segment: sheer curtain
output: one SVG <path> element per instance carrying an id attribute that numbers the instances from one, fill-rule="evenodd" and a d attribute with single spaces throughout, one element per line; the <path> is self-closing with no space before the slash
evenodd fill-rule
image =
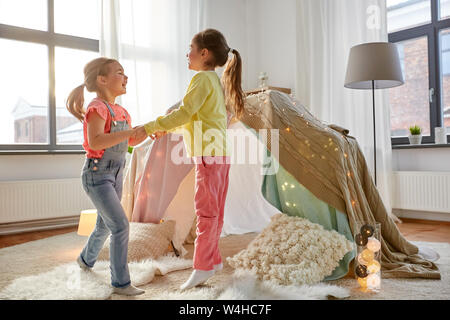
<path id="1" fill-rule="evenodd" d="M 203 29 L 205 17 L 205 0 L 102 0 L 102 26 L 100 44 L 100 52 L 102 56 L 118 59 L 123 66 L 128 77 L 127 93 L 117 100 L 128 110 L 133 120 L 133 126 L 152 120 L 158 116 L 164 114 L 169 107 L 182 98 L 194 73 L 188 70 L 186 54 L 189 49 L 190 42 L 194 34 Z"/>
<path id="2" fill-rule="evenodd" d="M 297 51 L 295 92 L 300 101 L 317 117 L 327 123 L 337 124 L 350 130 L 350 134 L 357 139 L 364 154 L 369 167 L 373 173 L 374 161 L 372 106 L 372 90 L 355 90 L 344 88 L 344 83 L 348 57 L 351 47 L 360 43 L 373 42 L 387 42 L 386 0 L 297 0 L 296 5 L 297 16 L 296 27 L 296 40 Z M 390 121 L 388 99 L 388 89 L 376 90 L 375 98 L 376 102 L 377 165 L 377 186 L 386 208 L 392 215 L 391 196 L 392 154 L 390 135 Z"/>

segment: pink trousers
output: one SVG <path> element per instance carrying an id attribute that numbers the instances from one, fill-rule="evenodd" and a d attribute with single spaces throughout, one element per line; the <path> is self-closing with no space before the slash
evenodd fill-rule
<path id="1" fill-rule="evenodd" d="M 195 168 L 195 212 L 197 216 L 195 248 L 194 247 L 193 266 L 194 269 L 209 271 L 213 269 L 213 265 L 222 263 L 222 261 L 219 249 L 219 241 L 223 225 L 224 209 L 228 187 L 230 163 L 230 157 L 220 156 L 204 156 L 194 158 Z"/>

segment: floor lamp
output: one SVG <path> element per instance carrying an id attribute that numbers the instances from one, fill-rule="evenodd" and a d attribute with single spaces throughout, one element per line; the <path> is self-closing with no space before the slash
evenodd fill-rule
<path id="1" fill-rule="evenodd" d="M 375 105 L 375 89 L 393 88 L 404 84 L 404 80 L 401 67 L 397 46 L 393 43 L 381 42 L 359 44 L 351 48 L 348 61 L 346 77 L 344 87 L 354 89 L 372 90 L 373 116 L 374 157 L 374 177 L 375 185 L 377 185 L 376 147 Z"/>

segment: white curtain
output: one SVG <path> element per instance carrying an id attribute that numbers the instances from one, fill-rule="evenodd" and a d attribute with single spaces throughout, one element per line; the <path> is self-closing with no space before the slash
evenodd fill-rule
<path id="1" fill-rule="evenodd" d="M 182 98 L 194 73 L 189 71 L 186 57 L 192 37 L 198 32 L 202 30 L 205 24 L 205 0 L 102 0 L 102 26 L 100 44 L 100 55 L 118 59 L 123 66 L 128 77 L 127 93 L 119 98 L 118 102 L 128 110 L 133 120 L 133 126 L 147 122 L 163 114 L 169 107 Z"/>
<path id="2" fill-rule="evenodd" d="M 296 5 L 296 42 L 297 50 L 295 91 L 298 98 L 313 114 L 326 123 L 337 124 L 350 130 L 350 134 L 357 139 L 366 158 L 368 165 L 372 172 L 374 167 L 374 151 L 372 109 L 372 90 L 355 90 L 344 88 L 345 77 L 348 57 L 351 47 L 360 43 L 373 42 L 387 42 L 386 0 L 297 0 Z M 376 149 L 377 161 L 377 186 L 384 203 L 388 212 L 392 212 L 391 197 L 392 153 L 390 135 L 390 121 L 388 99 L 388 89 L 376 90 L 375 98 L 376 102 L 376 126 L 377 144 Z"/>

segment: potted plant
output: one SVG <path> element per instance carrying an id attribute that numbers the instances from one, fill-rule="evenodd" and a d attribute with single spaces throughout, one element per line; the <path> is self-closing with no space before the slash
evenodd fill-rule
<path id="1" fill-rule="evenodd" d="M 416 145 L 421 144 L 422 136 L 420 127 L 416 125 L 415 124 L 413 128 L 412 126 L 409 128 L 410 134 L 408 137 L 411 145 Z"/>

